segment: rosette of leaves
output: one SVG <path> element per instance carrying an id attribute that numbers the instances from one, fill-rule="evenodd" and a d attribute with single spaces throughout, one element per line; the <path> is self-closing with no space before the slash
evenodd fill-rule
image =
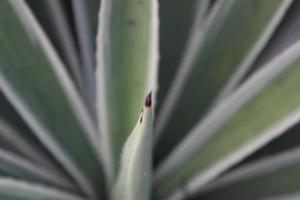
<path id="1" fill-rule="evenodd" d="M 0 200 L 129 200 L 198 199 L 209 200 L 228 199 L 232 200 L 249 199 L 300 199 L 300 152 L 299 143 L 300 99 L 299 89 L 300 81 L 300 2 L 291 0 L 191 0 L 185 1 L 161 0 L 1 0 L 0 5 Z"/>

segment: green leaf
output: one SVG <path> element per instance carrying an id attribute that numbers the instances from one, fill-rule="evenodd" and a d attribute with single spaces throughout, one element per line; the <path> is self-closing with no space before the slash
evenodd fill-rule
<path id="1" fill-rule="evenodd" d="M 87 96 L 86 93 L 87 89 L 86 89 L 81 70 L 80 56 L 79 55 L 76 48 L 75 36 L 72 32 L 71 23 L 69 14 L 64 6 L 64 2 L 59 0 L 54 0 L 50 1 L 44 0 L 27 0 L 29 4 L 33 9 L 34 13 L 42 26 L 45 30 L 52 42 L 55 46 L 64 62 L 68 65 L 65 65 L 73 78 L 78 88 L 85 98 Z"/>
<path id="2" fill-rule="evenodd" d="M 213 179 L 221 173 L 276 137 L 295 124 L 299 120 L 299 116 L 300 99 L 298 91 L 298 86 L 300 83 L 300 41 L 278 56 L 267 65 L 255 74 L 228 98 L 214 108 L 204 120 L 204 121 L 196 126 L 191 133 L 176 149 L 161 166 L 156 177 L 157 187 L 158 194 L 164 197 L 183 184 L 186 190 L 191 192 L 204 185 Z"/>
<path id="3" fill-rule="evenodd" d="M 163 0 L 159 1 L 160 37 L 160 47 L 159 88 L 157 98 L 157 111 L 159 111 L 162 102 L 170 86 L 175 75 L 181 60 L 180 60 L 183 54 L 184 56 L 186 44 L 188 40 L 192 27 L 196 13 L 204 14 L 202 10 L 207 11 L 207 0 L 193 0 L 185 1 Z M 202 7 L 201 7 L 197 13 L 198 8 L 197 3 L 200 3 Z M 205 18 L 203 16 L 202 20 Z"/>
<path id="4" fill-rule="evenodd" d="M 79 52 L 81 56 L 82 70 L 88 97 L 88 104 L 91 112 L 94 116 L 96 115 L 95 110 L 95 94 L 96 90 L 95 86 L 96 82 L 95 77 L 95 44 L 96 36 L 94 32 L 95 26 L 94 22 L 97 17 L 95 10 L 99 11 L 99 0 L 84 1 L 80 0 L 73 0 L 71 2 L 74 15 L 74 19 L 76 31 L 76 33 L 78 40 Z M 93 8 L 88 6 L 93 5 Z"/>
<path id="5" fill-rule="evenodd" d="M 257 160 L 265 158 L 269 156 L 277 154 L 281 152 L 286 151 L 299 146 L 300 144 L 300 135 L 298 134 L 300 129 L 300 123 L 297 123 L 286 131 L 281 135 L 275 138 L 267 144 L 250 155 L 248 156 L 236 165 L 235 166 L 235 167 L 242 166 Z"/>
<path id="6" fill-rule="evenodd" d="M 205 114 L 221 99 L 226 97 L 236 85 L 254 61 L 270 37 L 292 1 L 270 0 L 263 1 L 257 0 L 250 1 L 246 0 L 221 0 L 216 3 L 204 24 L 193 36 L 187 49 L 188 54 L 185 55 L 174 79 L 171 87 L 162 105 L 157 120 L 155 131 L 158 137 L 157 149 L 155 161 L 157 163 L 162 160 Z M 182 115 L 182 113 L 188 113 L 188 115 Z"/>
<path id="7" fill-rule="evenodd" d="M 152 149 L 153 127 L 152 111 L 150 107 L 145 106 L 143 109 L 135 127 L 128 138 L 123 148 L 122 155 L 121 164 L 119 174 L 113 191 L 112 198 L 114 200 L 149 200 L 151 195 L 150 194 L 150 187 L 152 180 Z"/>
<path id="8" fill-rule="evenodd" d="M 99 20 L 98 17 L 101 1 L 102 0 L 93 0 L 89 1 L 86 1 L 86 5 L 88 12 L 89 20 L 91 28 L 92 35 L 93 39 L 94 42 L 95 40 L 97 35 L 98 21 Z M 97 43 L 93 42 L 95 49 L 96 44 Z"/>
<path id="9" fill-rule="evenodd" d="M 96 34 L 97 14 L 99 10 L 99 0 L 81 1 L 82 0 L 60 1 L 55 0 L 51 1 L 45 0 L 26 0 L 32 9 L 34 13 L 63 60 L 67 65 L 66 67 L 76 82 L 78 87 L 81 91 L 82 96 L 86 102 L 90 112 L 95 118 L 95 77 L 94 73 L 95 67 L 95 44 Z"/>
<path id="10" fill-rule="evenodd" d="M 23 180 L 39 182 L 41 183 L 54 185 L 58 186 L 62 188 L 75 190 L 74 184 L 69 180 L 61 173 L 57 173 L 44 166 L 40 166 L 29 160 L 25 158 L 20 156 L 13 152 L 8 150 L 1 147 L 0 150 L 0 170 L 7 175 L 18 177 L 23 179 Z"/>
<path id="11" fill-rule="evenodd" d="M 289 199 L 288 196 L 292 199 L 293 194 L 295 199 L 300 199 L 294 194 L 300 192 L 299 186 L 300 182 L 299 176 L 300 174 L 300 149 L 298 148 L 285 152 L 278 155 L 255 162 L 247 166 L 236 169 L 236 170 L 225 175 L 211 184 L 200 192 L 195 199 L 205 199 L 209 200 L 220 199 L 232 199 L 230 200 L 241 199 L 249 200 L 256 199 Z"/>
<path id="12" fill-rule="evenodd" d="M 269 42 L 259 56 L 253 65 L 251 71 L 253 72 L 261 67 L 268 62 L 278 54 L 297 41 L 300 37 L 300 22 L 298 19 L 300 16 L 300 2 L 298 1 L 294 1 L 292 5 L 290 7 L 276 31 Z M 249 76 L 250 73 L 246 75 Z"/>
<path id="13" fill-rule="evenodd" d="M 100 20 L 97 42 L 97 70 L 96 74 L 97 80 L 97 99 L 98 113 L 100 120 L 100 126 L 103 144 L 105 150 L 107 170 L 110 177 L 114 177 L 121 151 L 121 147 L 133 128 L 139 112 L 144 96 L 152 90 L 154 97 L 156 92 L 156 72 L 158 56 L 157 38 L 158 32 L 158 27 L 157 4 L 156 0 L 148 1 L 150 0 L 103 0 L 99 16 Z"/>
<path id="14" fill-rule="evenodd" d="M 284 195 L 278 195 L 268 198 L 265 199 L 267 200 L 284 200 L 282 199 L 287 200 L 298 200 L 300 198 L 300 194 L 299 192 L 297 193 L 292 193 Z"/>
<path id="15" fill-rule="evenodd" d="M 77 92 L 60 59 L 29 9 L 23 0 L 6 0 L 0 2 L 0 53 L 0 89 L 43 144 L 66 169 L 84 191 L 91 194 L 95 191 L 101 193 L 105 190 L 100 190 L 103 180 L 100 161 L 98 142 L 97 131 L 89 116 L 81 98 Z"/>
<path id="16" fill-rule="evenodd" d="M 44 149 L 37 147 L 35 143 L 29 142 L 24 138 L 23 134 L 14 129 L 11 125 L 0 117 L 0 169 L 5 172 L 15 176 L 21 177 L 25 180 L 32 180 L 59 185 L 61 187 L 70 188 L 74 188 L 74 184 L 70 180 L 61 170 L 56 164 L 52 158 L 46 153 Z"/>
<path id="17" fill-rule="evenodd" d="M 15 179 L 9 178 L 0 178 L 0 197 L 1 199 L 10 200 L 42 200 L 40 199 L 47 200 L 59 200 L 57 199 L 66 200 L 82 200 L 86 199 L 75 194 L 70 193 L 66 191 L 61 190 L 49 187 L 49 186 L 46 187 L 41 185 L 35 184 L 28 182 L 20 181 Z"/>
<path id="18" fill-rule="evenodd" d="M 7 143 L 6 147 L 7 146 L 13 147 L 15 151 L 24 156 L 37 163 L 46 167 L 51 168 L 56 171 L 58 171 L 56 163 L 49 154 L 49 153 L 41 144 L 21 118 L 17 113 L 17 112 L 7 100 L 0 91 L 0 108 L 1 112 L 0 117 L 0 132 L 1 140 L 3 140 Z"/>

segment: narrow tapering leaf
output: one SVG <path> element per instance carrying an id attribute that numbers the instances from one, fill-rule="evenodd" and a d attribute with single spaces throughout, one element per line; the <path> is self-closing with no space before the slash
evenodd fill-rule
<path id="1" fill-rule="evenodd" d="M 24 0 L 5 0 L 0 2 L 1 15 L 0 20 L 0 41 L 1 45 L 0 54 L 0 88 L 23 119 L 33 131 L 39 139 L 53 155 L 68 171 L 85 192 L 91 194 L 97 191 L 100 195 L 103 191 L 98 189 L 102 186 L 101 165 L 99 160 L 96 128 L 92 122 L 84 105 L 73 83 L 65 70 L 65 67 L 34 16 Z"/>
<path id="2" fill-rule="evenodd" d="M 78 41 L 79 45 L 78 43 L 81 58 L 83 77 L 86 89 L 87 89 L 86 93 L 87 97 L 88 105 L 92 115 L 95 116 L 95 90 L 96 92 L 95 83 L 95 39 L 95 35 L 92 34 L 92 28 L 90 19 L 90 15 L 94 20 L 97 19 L 97 15 L 94 13 L 89 13 L 90 11 L 87 6 L 88 2 L 91 4 L 95 4 L 95 9 L 100 8 L 97 6 L 98 0 L 87 1 L 77 0 L 71 1 L 74 15 L 74 19 Z"/>
<path id="3" fill-rule="evenodd" d="M 17 112 L 10 104 L 0 91 L 0 134 L 1 140 L 5 142 L 12 150 L 13 148 L 15 152 L 20 154 L 41 166 L 44 166 L 55 171 L 59 171 L 56 161 L 52 157 L 44 146 L 38 140 L 29 128 L 20 117 Z"/>
<path id="4" fill-rule="evenodd" d="M 28 182 L 10 178 L 0 178 L 0 199 L 11 200 L 42 200 L 40 199 L 47 200 L 84 200 L 85 198 L 75 194 L 65 191 L 53 188 L 48 186 L 46 187 L 43 185 L 35 184 Z"/>
<path id="5" fill-rule="evenodd" d="M 113 200 L 117 200 L 121 199 L 126 200 L 150 200 L 150 187 L 152 180 L 152 147 L 153 129 L 152 124 L 153 124 L 151 104 L 151 94 L 146 98 L 145 105 L 143 108 L 140 116 L 135 127 L 131 133 L 124 146 L 122 153 L 122 157 L 120 169 L 115 187 L 114 188 L 112 196 L 113 196 Z"/>
<path id="6" fill-rule="evenodd" d="M 226 199 L 241 199 L 245 200 L 260 199 L 272 199 L 276 197 L 279 199 L 289 199 L 288 196 L 294 196 L 296 192 L 299 194 L 300 190 L 299 186 L 300 182 L 299 176 L 300 172 L 300 149 L 297 148 L 292 150 L 255 162 L 244 167 L 239 168 L 225 175 L 210 185 L 206 187 L 200 192 L 195 199 L 205 199 L 209 200 Z"/>
<path id="7" fill-rule="evenodd" d="M 86 95 L 86 88 L 84 87 L 84 83 L 81 69 L 80 58 L 76 48 L 75 36 L 72 32 L 71 24 L 73 23 L 70 19 L 70 14 L 64 5 L 67 4 L 63 1 L 57 0 L 50 1 L 44 0 L 26 0 L 31 7 L 33 11 L 40 23 L 42 27 L 46 30 L 47 34 L 59 52 L 61 57 L 66 64 L 67 68 L 74 80 L 76 84 L 82 93 Z"/>
<path id="8" fill-rule="evenodd" d="M 296 42 L 300 37 L 300 21 L 298 20 L 300 17 L 300 2 L 295 0 L 284 17 L 282 21 L 278 27 L 276 31 L 267 45 L 261 53 L 251 68 L 251 70 L 247 75 L 245 78 L 249 77 L 250 75 L 269 61 L 275 57 L 281 52 Z"/>
<path id="9" fill-rule="evenodd" d="M 13 152 L 8 150 L 3 147 L 0 147 L 0 170 L 8 176 L 12 176 L 21 178 L 27 181 L 33 181 L 41 183 L 55 185 L 67 189 L 71 189 L 75 190 L 75 185 L 70 180 L 66 179 L 62 173 L 57 173 L 46 168 L 47 167 L 40 166 L 29 160 Z"/>
<path id="10" fill-rule="evenodd" d="M 96 74 L 97 78 L 97 97 L 98 112 L 100 119 L 100 127 L 104 149 L 108 164 L 107 169 L 111 175 L 117 170 L 122 145 L 130 133 L 138 116 L 139 110 L 144 97 L 149 90 L 152 90 L 155 102 L 156 86 L 156 72 L 158 52 L 157 41 L 158 29 L 157 0 L 103 0 L 101 4 L 101 8 L 99 16 L 100 25 L 99 25 L 97 41 L 97 70 Z"/>
<path id="11" fill-rule="evenodd" d="M 221 0 L 216 2 L 200 31 L 193 34 L 186 52 L 188 53 L 184 57 L 166 97 L 161 107 L 157 120 L 155 131 L 161 137 L 158 141 L 155 162 L 159 162 L 166 155 L 167 155 L 186 134 L 204 115 L 213 106 L 221 99 L 229 92 L 254 61 L 270 37 L 292 1 L 270 0 L 263 1 L 259 0 L 247 1 L 249 0 Z M 188 111 L 188 115 L 181 114 Z"/>
<path id="12" fill-rule="evenodd" d="M 279 135 L 299 121 L 300 116 L 299 112 L 300 104 L 300 100 L 298 90 L 300 71 L 299 61 L 300 55 L 300 41 L 299 41 L 269 63 L 261 70 L 255 74 L 247 81 L 234 93 L 221 104 L 215 107 L 203 122 L 194 127 L 191 133 L 177 148 L 161 167 L 157 175 L 158 180 L 157 189 L 162 196 L 181 186 L 182 184 L 186 185 L 186 190 L 193 191 L 209 182 L 225 170 Z"/>
<path id="13" fill-rule="evenodd" d="M 157 97 L 158 104 L 157 107 L 158 113 L 162 102 L 170 86 L 178 68 L 182 57 L 185 53 L 186 48 L 188 41 L 189 36 L 193 27 L 193 23 L 197 15 L 202 15 L 200 20 L 204 21 L 205 17 L 204 17 L 208 9 L 208 0 L 197 0 L 181 1 L 163 0 L 159 2 L 160 34 L 160 56 L 159 79 L 159 89 Z"/>

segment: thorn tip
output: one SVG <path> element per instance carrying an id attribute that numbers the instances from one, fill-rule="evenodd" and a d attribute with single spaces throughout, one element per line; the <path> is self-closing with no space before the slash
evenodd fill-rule
<path id="1" fill-rule="evenodd" d="M 147 96 L 145 100 L 145 106 L 147 107 L 151 107 L 152 103 L 152 96 L 151 98 L 152 94 L 151 91 Z"/>

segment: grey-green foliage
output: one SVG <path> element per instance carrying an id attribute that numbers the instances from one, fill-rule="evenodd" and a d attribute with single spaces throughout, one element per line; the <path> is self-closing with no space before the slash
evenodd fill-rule
<path id="1" fill-rule="evenodd" d="M 221 199 L 223 195 L 230 199 L 257 199 L 265 196 L 266 194 L 270 196 L 270 199 L 288 199 L 292 197 L 296 199 L 299 198 L 299 194 L 297 194 L 299 181 L 298 177 L 299 175 L 299 148 L 297 149 L 292 149 L 286 153 L 282 153 L 276 156 L 258 161 L 242 169 L 229 173 L 219 180 L 205 188 L 200 195 L 193 198 L 198 199 Z M 213 195 L 207 195 L 208 191 L 213 192 Z M 246 192 L 249 195 L 245 195 Z"/>
<path id="2" fill-rule="evenodd" d="M 98 93 L 98 108 L 101 116 L 100 121 L 103 125 L 99 129 L 106 135 L 110 153 L 111 151 L 112 168 L 117 169 L 117 165 L 122 147 L 122 145 L 133 127 L 134 123 L 138 117 L 139 111 L 142 105 L 143 99 L 148 92 L 148 85 L 149 69 L 154 67 L 152 63 L 152 49 L 154 45 L 153 24 L 153 13 L 155 8 L 152 1 L 144 0 L 127 0 L 129 1 L 117 0 L 113 1 L 107 0 L 103 0 L 100 17 L 99 35 L 97 39 L 97 43 L 98 47 L 97 52 L 97 79 L 99 88 L 97 89 Z"/>
<path id="3" fill-rule="evenodd" d="M 298 199 L 300 191 L 299 184 L 299 148 L 292 149 L 300 144 L 283 135 L 297 133 L 297 125 L 300 119 L 300 98 L 298 91 L 300 80 L 300 49 L 298 17 L 300 2 L 291 0 L 192 0 L 188 1 L 150 0 L 2 0 L 0 4 L 0 199 L 9 200 L 100 200 L 201 199 Z"/>
<path id="4" fill-rule="evenodd" d="M 152 139 L 153 141 L 152 113 L 151 108 L 145 106 L 137 123 L 135 127 L 124 145 L 124 147 L 120 164 L 121 168 L 117 179 L 115 185 L 112 195 L 112 199 L 117 200 L 122 199 L 126 200 L 137 199 L 142 200 L 146 200 L 150 199 L 151 184 L 152 172 L 151 165 L 152 167 Z"/>
<path id="5" fill-rule="evenodd" d="M 65 167 L 71 169 L 79 184 L 85 185 L 86 189 L 89 187 L 82 178 L 78 171 L 89 174 L 90 179 L 93 181 L 95 188 L 102 182 L 101 177 L 92 175 L 99 170 L 100 165 L 97 157 L 96 148 L 89 144 L 87 137 L 85 137 L 86 125 L 80 122 L 79 112 L 75 113 L 73 106 L 67 98 L 59 79 L 55 73 L 60 73 L 61 77 L 66 73 L 59 68 L 57 72 L 51 67 L 54 63 L 48 60 L 40 46 L 34 37 L 40 33 L 35 33 L 28 24 L 27 31 L 13 9 L 23 9 L 21 1 L 10 1 L 15 4 L 4 1 L 1 5 L 1 43 L 2 49 L 0 57 L 2 61 L 0 72 L 2 87 L 4 93 L 12 103 L 12 104 L 28 124 L 30 128 L 34 130 L 40 140 L 53 154 L 57 159 L 63 162 Z M 24 8 L 24 13 L 19 13 L 20 17 L 29 23 L 30 19 Z M 77 167 L 72 166 L 75 162 L 79 163 Z M 71 92 L 76 88 L 68 88 Z M 66 83 L 71 80 L 65 79 Z M 78 104 L 76 109 L 80 109 Z M 30 25 L 34 26 L 33 21 Z M 62 66 L 56 66 L 57 69 Z M 52 59 L 56 59 L 54 55 Z M 18 59 L 13 58 L 18 56 Z M 73 144 L 69 142 L 72 140 Z"/>
<path id="6" fill-rule="evenodd" d="M 210 108 L 230 77 L 248 58 L 252 50 L 270 22 L 274 14 L 282 5 L 282 1 L 278 0 L 273 1 L 271 0 L 262 1 L 258 0 L 248 1 L 229 1 L 218 1 L 219 7 L 212 11 L 212 15 L 207 17 L 208 24 L 203 25 L 202 41 L 197 41 L 196 37 L 190 42 L 192 43 L 190 48 L 194 48 L 196 52 L 192 55 L 188 55 L 190 60 L 184 60 L 181 67 L 185 69 L 178 72 L 184 73 L 187 71 L 186 80 L 181 80 L 177 77 L 174 79 L 176 87 L 171 88 L 170 93 L 177 89 L 179 94 L 167 96 L 163 105 L 167 108 L 168 104 L 174 107 L 170 110 L 162 108 L 158 119 L 157 126 L 158 134 L 163 131 L 167 133 L 159 138 L 158 143 L 163 147 L 157 154 L 157 160 L 161 160 L 183 137 L 202 116 Z M 183 112 L 190 112 L 186 117 L 182 115 Z M 165 123 L 168 113 L 170 119 Z M 187 98 L 178 98 L 178 95 L 184 96 Z M 178 123 L 184 119 L 185 123 Z M 200 44 L 196 47 L 194 47 L 197 42 Z M 169 140 L 172 134 L 172 141 Z"/>
<path id="7" fill-rule="evenodd" d="M 243 144 L 246 145 L 257 138 L 263 138 L 260 140 L 267 140 L 266 135 L 275 133 L 277 130 L 273 130 L 269 133 L 268 129 L 280 122 L 285 118 L 299 109 L 300 98 L 297 93 L 299 81 L 300 81 L 299 70 L 299 59 L 298 61 L 299 53 L 294 55 L 290 53 L 283 56 L 270 65 L 266 66 L 265 70 L 258 73 L 255 79 L 251 79 L 242 87 L 234 95 L 221 105 L 214 115 L 208 123 L 217 125 L 209 131 L 209 126 L 199 127 L 199 134 L 202 130 L 202 135 L 197 134 L 201 141 L 199 147 L 192 150 L 186 159 L 182 158 L 186 155 L 177 155 L 183 164 L 167 172 L 169 178 L 161 177 L 162 183 L 156 185 L 162 193 L 180 180 L 185 180 L 208 169 L 220 161 L 228 156 L 233 155 L 239 151 L 243 151 Z M 219 122 L 215 116 L 219 115 L 221 119 L 222 114 L 227 115 L 223 122 Z M 259 82 L 266 82 L 263 87 L 257 84 Z M 295 49 L 291 49 L 295 52 L 299 52 L 299 46 Z M 260 142 L 256 140 L 252 145 Z M 192 148 L 191 144 L 185 148 Z M 254 115 L 256 120 L 251 120 Z M 247 147 L 250 152 L 252 147 Z M 285 56 L 287 55 L 293 55 L 293 57 Z M 255 92 L 252 88 L 257 88 Z M 267 83 L 268 79 L 272 81 Z"/>

